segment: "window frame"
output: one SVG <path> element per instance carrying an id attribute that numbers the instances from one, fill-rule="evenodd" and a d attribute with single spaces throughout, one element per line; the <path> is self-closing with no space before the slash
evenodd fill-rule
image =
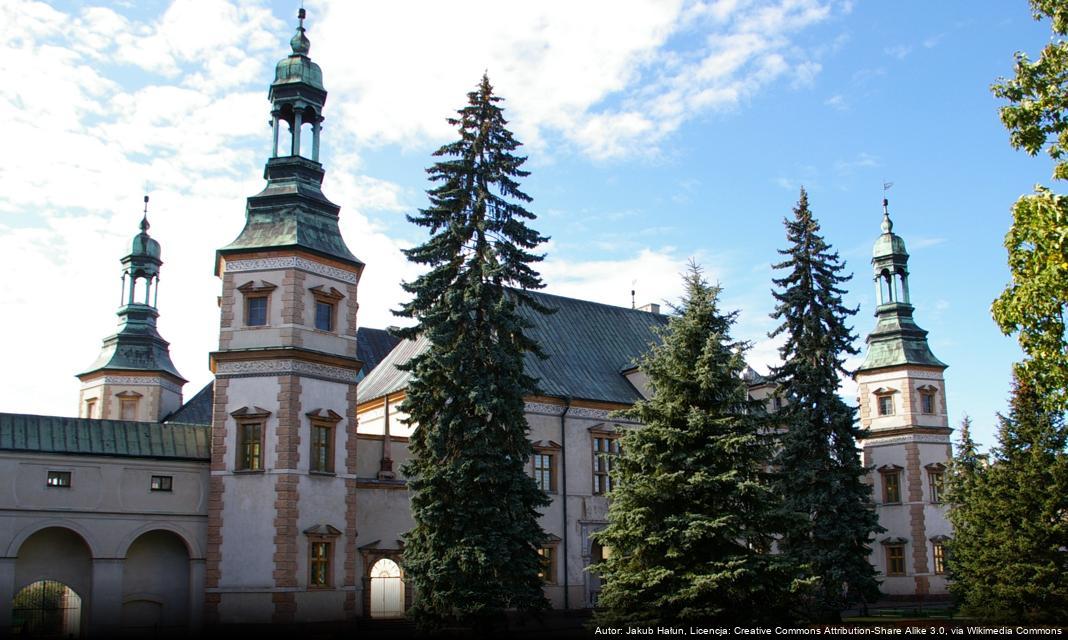
<path id="1" fill-rule="evenodd" d="M 68 489 L 72 488 L 73 480 L 73 475 L 71 470 L 66 470 L 48 469 L 46 475 L 46 488 L 57 488 Z"/>
<path id="2" fill-rule="evenodd" d="M 329 524 L 320 524 L 303 531 L 307 538 L 307 589 L 312 590 L 330 590 L 335 589 L 335 555 L 337 547 L 335 543 L 342 532 Z M 316 565 L 325 564 L 325 582 L 321 583 L 315 581 L 316 571 Z M 325 547 L 325 553 L 317 556 L 316 551 L 321 544 Z"/>
<path id="3" fill-rule="evenodd" d="M 245 328 L 267 327 L 271 325 L 270 319 L 271 315 L 271 294 L 278 286 L 262 280 L 258 285 L 253 281 L 249 281 L 236 289 L 243 295 L 242 306 L 242 326 Z M 250 318 L 250 301 L 264 299 L 263 324 L 253 324 L 249 322 Z"/>
<path id="4" fill-rule="evenodd" d="M 907 570 L 905 550 L 905 543 L 897 542 L 893 542 L 884 544 L 886 560 L 886 577 L 898 577 L 907 576 Z M 900 562 L 900 571 L 895 571 L 894 566 L 896 562 Z"/>
<path id="5" fill-rule="evenodd" d="M 891 416 L 895 415 L 895 403 L 892 393 L 876 394 L 877 414 L 880 417 Z"/>
<path id="6" fill-rule="evenodd" d="M 944 541 L 940 540 L 934 540 L 932 543 L 932 568 L 935 575 L 946 575 L 946 551 Z"/>
<path id="7" fill-rule="evenodd" d="M 152 475 L 150 479 L 150 492 L 173 492 L 173 476 L 169 475 Z M 159 481 L 158 486 L 157 485 L 157 480 Z"/>
<path id="8" fill-rule="evenodd" d="M 85 414 L 85 418 L 90 419 L 94 419 L 98 416 L 93 415 L 96 413 L 96 409 L 98 405 L 98 398 L 94 397 L 92 398 L 84 399 Z"/>
<path id="9" fill-rule="evenodd" d="M 608 496 L 614 488 L 612 478 L 613 460 L 622 453 L 621 441 L 623 435 L 619 430 L 600 427 L 590 429 L 591 441 L 592 465 L 592 490 L 594 496 Z M 598 447 L 601 442 L 605 443 L 606 450 L 601 451 Z M 601 466 L 599 462 L 605 463 Z"/>
<path id="10" fill-rule="evenodd" d="M 904 469 L 896 465 L 885 465 L 879 469 L 880 476 L 882 487 L 882 492 L 883 504 L 903 504 L 901 478 Z M 895 495 L 891 496 L 891 487 L 893 487 Z M 890 499 L 895 496 L 897 499 Z"/>
<path id="11" fill-rule="evenodd" d="M 336 439 L 337 426 L 341 421 L 343 416 L 331 410 L 317 409 L 306 414 L 309 420 L 309 429 L 308 468 L 310 474 L 325 475 L 335 475 Z M 316 456 L 318 445 L 316 438 L 316 432 L 323 429 L 328 430 L 326 443 L 327 454 L 325 458 L 325 468 L 318 468 L 319 456 Z"/>
<path id="12" fill-rule="evenodd" d="M 540 576 L 544 585 L 559 585 L 557 566 L 558 550 L 560 538 L 554 535 L 550 534 L 545 542 L 537 551 L 540 557 L 541 565 Z"/>
<path id="13" fill-rule="evenodd" d="M 929 490 L 930 504 L 942 504 L 945 490 L 945 478 L 946 466 L 940 463 L 927 465 L 925 468 L 927 471 Z"/>
<path id="14" fill-rule="evenodd" d="M 538 487 L 546 494 L 556 494 L 558 490 L 558 466 L 559 454 L 562 448 L 557 442 L 550 441 L 537 441 L 532 444 L 534 451 L 530 458 L 529 469 L 531 475 Z M 537 465 L 539 456 L 547 458 L 549 465 L 547 470 Z M 549 487 L 543 487 L 540 478 L 547 477 L 549 482 Z M 547 474 L 539 474 L 539 470 L 547 471 Z"/>
<path id="15" fill-rule="evenodd" d="M 313 297 L 314 303 L 312 306 L 312 316 L 310 326 L 316 330 L 328 333 L 338 333 L 338 311 L 341 300 L 346 297 L 340 291 L 333 287 L 327 288 L 322 285 L 318 285 L 309 289 Z M 330 329 L 322 329 L 318 324 L 318 309 L 320 304 L 327 305 L 330 307 Z"/>
<path id="16" fill-rule="evenodd" d="M 234 454 L 234 473 L 245 474 L 264 473 L 266 469 L 266 425 L 270 412 L 258 407 L 253 408 L 243 407 L 231 413 L 235 423 Z M 258 453 L 256 457 L 256 466 L 249 464 L 251 458 L 247 459 L 245 454 L 246 444 L 245 438 L 249 428 L 257 429 L 259 446 Z"/>

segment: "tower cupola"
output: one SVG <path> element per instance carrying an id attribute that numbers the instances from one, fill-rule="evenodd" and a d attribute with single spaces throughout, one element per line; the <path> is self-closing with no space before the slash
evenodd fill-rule
<path id="1" fill-rule="evenodd" d="M 160 420 L 181 405 L 181 388 L 186 381 L 177 371 L 170 357 L 169 344 L 157 331 L 158 312 L 157 308 L 161 261 L 161 248 L 159 242 L 150 236 L 147 212 L 149 198 L 144 196 L 145 207 L 138 234 L 132 240 L 129 253 L 120 260 L 122 268 L 118 331 L 105 339 L 96 361 L 78 377 L 82 383 L 80 413 L 86 418 L 113 418 L 144 421 Z"/>
<path id="2" fill-rule="evenodd" d="M 325 104 L 327 93 L 324 87 L 321 68 L 309 58 L 310 42 L 305 33 L 304 21 L 307 14 L 302 7 L 298 14 L 298 25 L 296 33 L 290 42 L 293 53 L 276 64 L 275 81 L 271 84 L 269 95 L 272 105 L 272 124 L 274 135 L 272 157 L 287 156 L 305 156 L 318 163 L 321 125 L 323 120 L 322 111 Z M 279 125 L 283 122 L 288 125 L 290 137 L 288 144 L 279 149 Z M 311 129 L 311 148 L 306 154 L 302 146 L 302 129 L 307 125 Z"/>
<path id="3" fill-rule="evenodd" d="M 933 355 L 926 340 L 927 332 L 916 325 L 913 319 L 914 308 L 910 301 L 908 264 L 909 256 L 903 239 L 893 232 L 893 224 L 888 209 L 888 200 L 883 198 L 882 234 L 874 242 L 872 259 L 873 279 L 875 284 L 877 325 L 867 338 L 868 350 L 860 371 L 910 364 L 943 368 L 947 367 Z"/>

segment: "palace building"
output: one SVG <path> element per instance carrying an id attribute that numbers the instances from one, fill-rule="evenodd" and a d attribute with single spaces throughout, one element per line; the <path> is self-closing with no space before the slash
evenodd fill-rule
<path id="1" fill-rule="evenodd" d="M 384 331 L 358 326 L 358 292 L 364 266 L 338 231 L 339 208 L 320 191 L 325 169 L 319 160 L 325 98 L 322 70 L 310 59 L 302 12 L 290 55 L 278 63 L 269 94 L 274 149 L 265 164 L 263 191 L 247 199 L 245 228 L 216 254 L 215 271 L 221 282 L 219 346 L 209 357 L 215 381 L 183 402 L 185 380 L 171 362 L 168 343 L 158 332 L 156 291 L 163 254 L 145 216 L 122 263 L 119 331 L 104 340 L 100 355 L 80 378 L 79 418 L 0 413 L 0 509 L 0 628 L 27 634 L 103 634 L 119 631 L 195 630 L 214 623 L 299 623 L 401 616 L 414 597 L 403 575 L 402 537 L 412 524 L 403 469 L 413 428 L 400 410 L 409 375 L 396 369 L 426 346 L 421 340 L 400 342 Z M 641 426 L 612 416 L 648 394 L 645 377 L 634 365 L 667 320 L 656 305 L 632 309 L 533 292 L 555 315 L 530 314 L 531 333 L 549 357 L 527 359 L 528 374 L 539 380 L 539 393 L 526 399 L 526 414 L 535 451 L 529 471 L 551 500 L 540 521 L 551 539 L 545 549 L 545 593 L 556 609 L 595 607 L 601 585 L 586 568 L 603 554 L 590 535 L 605 526 L 613 456 L 619 453 L 619 434 Z M 950 453 L 943 370 L 911 316 L 906 248 L 885 211 L 872 261 L 879 302 L 866 358 L 857 375 L 861 423 L 870 433 L 861 445 L 881 523 L 888 530 L 876 539 L 871 560 L 882 574 L 885 594 L 906 597 L 946 594 L 942 543 L 951 533 L 940 504 L 941 481 Z M 750 393 L 772 405 L 772 385 L 749 369 Z"/>

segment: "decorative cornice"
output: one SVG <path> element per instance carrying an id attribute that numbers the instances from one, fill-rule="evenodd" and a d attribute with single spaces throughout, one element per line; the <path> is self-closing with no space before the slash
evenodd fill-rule
<path id="1" fill-rule="evenodd" d="M 227 272 L 266 271 L 270 270 L 297 269 L 338 280 L 350 284 L 357 284 L 359 274 L 323 264 L 297 256 L 283 257 L 250 259 L 227 261 L 225 268 Z"/>
<path id="2" fill-rule="evenodd" d="M 112 376 L 108 375 L 100 379 L 94 380 L 84 386 L 87 388 L 101 384 L 124 385 L 153 385 L 158 386 L 176 393 L 181 393 L 182 387 L 165 378 L 158 376 Z"/>
<path id="3" fill-rule="evenodd" d="M 356 383 L 358 379 L 358 371 L 339 367 L 293 359 L 281 359 L 279 360 L 259 360 L 218 362 L 215 373 L 217 378 L 240 377 L 258 377 L 290 374 L 303 375 L 352 384 Z"/>
<path id="4" fill-rule="evenodd" d="M 615 412 L 611 410 L 572 406 L 567 411 L 567 417 L 603 420 L 632 424 L 641 424 L 637 421 L 610 416 Z M 566 408 L 562 405 L 537 402 L 525 402 L 524 409 L 525 413 L 555 416 L 561 416 Z"/>
<path id="5" fill-rule="evenodd" d="M 861 445 L 866 448 L 901 444 L 905 443 L 932 444 L 945 445 L 950 443 L 948 432 L 945 436 L 936 436 L 924 434 L 900 435 L 896 435 L 885 437 L 870 437 L 861 441 Z"/>

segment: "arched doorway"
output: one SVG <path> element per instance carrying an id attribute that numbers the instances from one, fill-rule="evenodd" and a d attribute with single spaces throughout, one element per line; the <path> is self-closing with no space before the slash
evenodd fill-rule
<path id="1" fill-rule="evenodd" d="M 51 580 L 41 580 L 28 585 L 17 593 L 13 600 L 12 635 L 16 637 L 51 638 L 75 638 L 81 635 L 82 601 L 80 596 L 65 584 Z"/>
<path id="2" fill-rule="evenodd" d="M 372 618 L 391 618 L 404 617 L 404 588 L 400 568 L 395 561 L 387 558 L 382 558 L 373 565 L 370 572 L 370 614 Z"/>
<path id="3" fill-rule="evenodd" d="M 77 533 L 66 527 L 45 527 L 33 533 L 19 546 L 15 566 L 15 583 L 16 595 L 12 602 L 0 604 L 12 608 L 13 635 L 23 634 L 32 637 L 77 637 L 86 626 L 88 606 L 83 606 L 83 597 L 88 599 L 92 582 L 92 554 L 84 539 Z"/>
<path id="4" fill-rule="evenodd" d="M 173 532 L 162 530 L 153 530 L 140 535 L 129 547 L 124 564 L 123 585 L 122 625 L 129 631 L 137 631 L 146 635 L 164 632 L 182 632 L 187 625 L 189 617 L 189 553 L 184 541 Z"/>

